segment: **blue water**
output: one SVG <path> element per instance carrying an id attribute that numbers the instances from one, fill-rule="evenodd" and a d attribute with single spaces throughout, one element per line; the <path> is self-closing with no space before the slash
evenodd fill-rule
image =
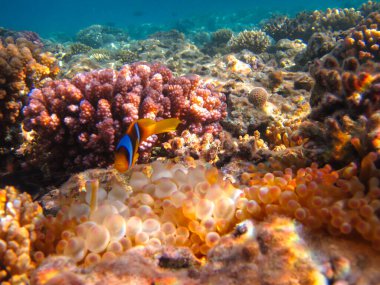
<path id="1" fill-rule="evenodd" d="M 199 20 L 206 20 L 216 15 L 220 17 L 229 16 L 235 13 L 235 20 L 239 18 L 239 13 L 247 12 L 251 13 L 250 24 L 254 25 L 264 18 L 268 18 L 271 13 L 277 13 L 293 15 L 298 12 L 304 10 L 325 9 L 329 7 L 357 7 L 367 1 L 347 0 L 313 1 L 297 0 L 276 0 L 254 1 L 234 0 L 230 1 L 224 0 L 215 1 L 195 0 L 188 1 L 180 0 L 163 1 L 157 0 L 134 1 L 124 0 L 105 1 L 95 0 L 69 0 L 53 1 L 37 0 L 33 1 L 27 0 L 12 1 L 4 0 L 1 6 L 0 26 L 11 29 L 20 30 L 32 30 L 44 37 L 49 37 L 58 34 L 75 35 L 77 31 L 93 24 L 111 24 L 121 28 L 127 28 L 132 25 L 148 24 L 153 25 L 165 25 L 165 27 L 177 27 L 182 25 L 187 19 L 191 19 L 193 25 Z"/>

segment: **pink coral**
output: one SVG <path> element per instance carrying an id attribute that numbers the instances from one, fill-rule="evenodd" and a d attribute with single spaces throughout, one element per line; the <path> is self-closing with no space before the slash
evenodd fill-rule
<path id="1" fill-rule="evenodd" d="M 39 158 L 39 162 L 58 165 L 60 161 L 64 167 L 81 169 L 98 166 L 103 167 L 108 165 L 112 162 L 115 145 L 131 123 L 140 118 L 150 118 L 156 120 L 173 117 L 181 118 L 182 122 L 180 130 L 188 129 L 199 136 L 208 133 L 216 134 L 221 128 L 218 121 L 226 116 L 225 95 L 213 90 L 212 84 L 204 84 L 198 76 L 194 75 L 184 76 L 175 78 L 169 69 L 157 63 L 151 64 L 141 62 L 123 66 L 119 72 L 111 69 L 96 70 L 88 73 L 77 74 L 71 81 L 65 80 L 59 80 L 48 82 L 40 89 L 34 89 L 30 94 L 27 106 L 23 110 L 25 116 L 24 125 L 25 130 L 35 132 L 33 151 L 34 156 Z M 139 151 L 147 152 L 140 157 L 147 158 L 150 149 L 146 146 Z"/>

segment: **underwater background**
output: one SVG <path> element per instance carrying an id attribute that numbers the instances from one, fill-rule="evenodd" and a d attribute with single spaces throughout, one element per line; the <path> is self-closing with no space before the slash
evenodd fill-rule
<path id="1" fill-rule="evenodd" d="M 0 285 L 110 284 L 175 285 L 380 285 L 380 1 L 241 1 L 26 1 L 5 1 L 0 7 Z"/>
<path id="2" fill-rule="evenodd" d="M 233 1 L 204 1 L 200 0 L 188 1 L 114 1 L 110 3 L 102 1 L 91 1 L 87 0 L 81 1 L 70 0 L 62 1 L 6 1 L 2 6 L 2 13 L 0 21 L 0 25 L 11 29 L 24 30 L 32 30 L 45 37 L 63 33 L 66 36 L 72 36 L 79 30 L 94 24 L 112 25 L 122 28 L 144 24 L 159 26 L 162 25 L 167 28 L 199 29 L 201 25 L 203 29 L 211 31 L 222 27 L 235 27 L 240 18 L 245 17 L 245 28 L 252 28 L 262 20 L 273 14 L 286 14 L 293 16 L 298 12 L 305 10 L 356 7 L 365 1 L 350 0 L 334 1 L 312 1 L 292 0 L 282 1 L 278 0 L 254 1 L 237 0 Z M 215 26 L 215 21 L 214 17 L 227 17 L 220 26 Z"/>

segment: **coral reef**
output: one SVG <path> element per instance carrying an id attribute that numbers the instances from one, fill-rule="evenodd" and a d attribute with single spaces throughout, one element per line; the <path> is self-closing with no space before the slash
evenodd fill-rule
<path id="1" fill-rule="evenodd" d="M 7 187 L 4 189 L 0 189 L 0 283 L 5 285 L 8 284 L 28 284 L 30 273 L 36 268 L 36 263 L 32 260 L 33 250 L 33 245 L 37 236 L 35 227 L 38 220 L 42 218 L 42 209 L 37 202 L 33 202 L 30 196 L 27 193 L 19 194 L 15 188 L 11 187 Z"/>
<path id="2" fill-rule="evenodd" d="M 220 54 L 224 54 L 228 52 L 228 48 L 227 45 L 233 35 L 233 32 L 229 29 L 219 29 L 211 34 L 211 40 L 202 48 L 202 52 L 203 52 L 210 55 L 214 55 L 220 53 Z"/>
<path id="3" fill-rule="evenodd" d="M 233 15 L 177 20 L 174 24 L 130 26 L 127 32 L 137 37 L 132 40 L 125 31 L 111 26 L 94 25 L 77 33 L 77 43 L 66 37 L 65 43 L 40 39 L 36 33 L 26 31 L 16 32 L 0 28 L 0 164 L 0 242 L 0 284 L 222 284 L 331 284 L 336 285 L 377 284 L 379 279 L 380 249 L 380 88 L 379 37 L 380 13 L 378 3 L 369 1 L 357 9 L 328 9 L 324 11 L 301 12 L 294 17 L 278 16 L 261 23 L 261 30 L 254 30 L 261 11 L 242 11 Z M 134 121 L 143 118 L 159 120 L 173 117 L 181 119 L 178 131 L 149 137 L 138 149 L 139 162 L 122 175 L 112 166 L 116 144 Z M 21 130 L 23 141 L 22 147 L 16 139 Z M 58 71 L 57 62 L 61 71 L 59 80 L 53 80 Z"/>
<path id="4" fill-rule="evenodd" d="M 333 50 L 337 43 L 336 38 L 330 33 L 322 33 L 318 32 L 313 34 L 310 38 L 307 44 L 307 48 L 296 56 L 295 60 L 297 65 L 304 66 L 309 62 L 311 62 L 315 59 L 319 59 Z"/>
<path id="5" fill-rule="evenodd" d="M 358 24 L 352 32 L 345 38 L 343 42 L 332 51 L 332 54 L 341 60 L 353 56 L 357 58 L 362 62 L 369 60 L 380 61 L 380 12 L 373 12 L 367 17 Z"/>
<path id="6" fill-rule="evenodd" d="M 159 41 L 161 45 L 165 46 L 180 45 L 185 41 L 185 35 L 179 31 L 177 30 L 172 30 L 170 31 L 162 31 L 151 34 L 148 38 L 157 40 Z"/>
<path id="7" fill-rule="evenodd" d="M 126 48 L 111 49 L 99 48 L 94 49 L 86 45 L 79 43 L 73 43 L 59 52 L 59 57 L 61 60 L 61 74 L 63 78 L 69 79 L 73 77 L 78 73 L 87 72 L 97 69 L 106 68 L 121 68 L 125 64 L 135 62 L 139 60 L 139 56 L 136 52 Z"/>
<path id="8" fill-rule="evenodd" d="M 273 215 L 285 215 L 295 219 L 311 229 L 325 228 L 333 234 L 348 235 L 359 234 L 375 248 L 380 250 L 379 221 L 375 218 L 379 203 L 379 170 L 375 165 L 379 155 L 370 152 L 362 161 L 360 166 L 353 163 L 336 172 L 328 165 L 318 169 L 316 164 L 294 171 L 290 168 L 284 169 L 274 161 L 270 167 L 277 170 L 270 172 L 262 165 L 248 165 L 245 172 L 241 173 L 239 186 L 233 186 L 216 168 L 204 166 L 191 159 L 187 161 L 188 166 L 158 162 L 136 168 L 132 172 L 128 183 L 112 170 L 106 171 L 92 170 L 75 176 L 61 188 L 57 201 L 61 208 L 55 218 L 49 217 L 39 225 L 40 232 L 50 236 L 48 240 L 42 236 L 34 243 L 47 255 L 54 252 L 68 256 L 81 263 L 89 265 L 110 257 L 119 255 L 126 250 L 137 245 L 168 246 L 187 246 L 198 258 L 207 255 L 209 249 L 218 243 L 221 237 L 232 231 L 235 225 L 248 219 L 261 220 Z M 78 192 L 83 187 L 86 191 Z"/>
<path id="9" fill-rule="evenodd" d="M 218 244 L 209 251 L 205 265 L 200 267 L 189 252 L 183 248 L 135 248 L 115 259 L 103 261 L 94 266 L 84 270 L 66 257 L 50 257 L 34 272 L 31 280 L 32 284 L 56 284 L 60 282 L 74 282 L 79 285 L 94 282 L 112 284 L 172 284 L 268 284 L 343 284 L 375 284 L 379 277 L 377 266 L 379 259 L 368 247 L 355 241 L 341 239 L 323 234 L 319 234 L 302 231 L 299 226 L 290 219 L 275 217 L 259 224 L 254 224 L 254 232 L 242 233 L 239 227 L 232 233 L 222 238 Z M 182 265 L 181 269 L 174 265 Z"/>
<path id="10" fill-rule="evenodd" d="M 293 40 L 293 41 L 286 39 L 282 39 L 278 41 L 277 41 L 274 48 L 275 48 L 275 56 L 277 63 L 278 61 L 279 66 L 288 70 L 293 68 L 295 65 L 295 59 L 297 55 L 303 52 L 306 48 L 306 46 L 302 41 L 298 40 Z"/>
<path id="11" fill-rule="evenodd" d="M 302 12 L 297 14 L 295 18 L 289 18 L 286 16 L 275 16 L 262 23 L 262 29 L 276 40 L 285 39 L 301 39 L 307 42 L 314 32 L 322 32 L 346 30 L 357 24 L 362 18 L 361 12 L 352 8 L 350 9 L 344 8 L 346 9 L 327 9 L 326 11 Z"/>
<path id="12" fill-rule="evenodd" d="M 32 88 L 41 86 L 44 80 L 51 78 L 56 76 L 59 70 L 55 58 L 49 53 L 42 52 L 41 47 L 23 38 L 14 39 L 9 37 L 2 42 L 0 38 L 0 154 L 3 154 L 18 146 L 20 142 L 19 133 L 21 132 L 20 127 L 20 117 L 21 109 L 25 102 L 27 95 Z"/>
<path id="13" fill-rule="evenodd" d="M 310 103 L 312 110 L 310 116 L 313 120 L 323 122 L 323 125 L 313 124 L 305 125 L 300 132 L 306 134 L 311 140 L 309 147 L 314 148 L 325 149 L 324 155 L 320 157 L 321 161 L 329 161 L 332 163 L 339 163 L 343 165 L 351 161 L 355 161 L 356 157 L 361 157 L 370 151 L 379 151 L 379 94 L 378 85 L 380 81 L 378 63 L 369 63 L 360 65 L 357 59 L 352 57 L 345 60 L 341 66 L 335 58 L 329 56 L 322 61 L 315 64 L 312 71 L 312 74 L 316 82 L 311 94 Z"/>
<path id="14" fill-rule="evenodd" d="M 131 65 L 126 65 L 118 72 L 111 69 L 100 70 L 76 75 L 71 81 L 65 80 L 50 81 L 41 88 L 32 90 L 27 105 L 23 111 L 25 116 L 24 127 L 26 131 L 33 131 L 34 140 L 31 146 L 31 159 L 35 159 L 35 163 L 60 166 L 66 168 L 75 168 L 82 169 L 97 166 L 107 166 L 112 162 L 115 145 L 131 122 L 139 118 L 149 118 L 157 120 L 162 118 L 177 117 L 183 121 L 180 131 L 187 129 L 200 136 L 206 133 L 217 135 L 221 128 L 218 122 L 226 116 L 226 107 L 224 95 L 214 90 L 213 85 L 204 83 L 197 75 L 178 77 L 173 77 L 169 69 L 159 64 L 136 63 Z M 146 154 L 140 153 L 141 158 L 147 159 L 153 143 L 158 138 L 152 136 L 152 141 L 140 149 Z"/>
<path id="15" fill-rule="evenodd" d="M 186 246 L 198 257 L 205 256 L 208 250 L 218 242 L 221 236 L 231 231 L 235 225 L 237 221 L 234 215 L 236 201 L 242 192 L 223 179 L 215 168 L 207 169 L 201 165 L 194 168 L 188 168 L 179 164 L 164 164 L 160 162 L 153 162 L 147 169 L 133 170 L 128 184 L 112 172 L 104 176 L 101 171 L 91 171 L 80 175 L 67 182 L 61 190 L 61 209 L 58 213 L 56 218 L 49 218 L 40 226 L 43 232 L 56 238 L 48 241 L 41 236 L 36 243 L 36 247 L 41 248 L 47 256 L 51 251 L 71 257 L 76 261 L 88 265 L 95 263 L 104 258 L 118 255 L 130 248 L 138 245 L 167 246 Z M 85 184 L 86 191 L 79 195 L 73 205 L 70 190 L 76 188 L 81 181 Z M 98 199 L 97 206 L 93 207 L 92 196 L 97 195 Z M 85 179 L 91 176 L 92 180 Z"/>
<path id="16" fill-rule="evenodd" d="M 7 29 L 0 27 L 0 38 L 3 40 L 10 37 L 14 40 L 21 38 L 25 39 L 30 42 L 41 47 L 43 46 L 42 40 L 40 36 L 36 33 L 32 31 L 16 31 Z"/>
<path id="17" fill-rule="evenodd" d="M 379 2 L 369 1 L 367 2 L 362 4 L 359 10 L 360 10 L 363 16 L 365 17 L 369 15 L 369 14 L 373 12 L 378 11 L 380 10 L 380 4 Z"/>
<path id="18" fill-rule="evenodd" d="M 211 280 L 217 281 L 220 277 L 210 273 L 219 267 L 226 278 L 236 278 L 233 272 L 247 267 L 251 270 L 243 270 L 241 282 L 247 282 L 247 276 L 273 284 L 281 284 L 277 280 L 315 280 L 309 282 L 320 282 L 328 280 L 351 280 L 349 284 L 361 277 L 351 271 L 368 270 L 367 280 L 378 278 L 369 261 L 362 269 L 355 266 L 355 251 L 360 251 L 376 263 L 378 256 L 370 253 L 369 244 L 373 249 L 380 250 L 379 222 L 376 218 L 376 212 L 379 207 L 379 170 L 376 166 L 377 154 L 369 153 L 358 166 L 353 163 L 335 172 L 329 165 L 319 168 L 316 164 L 296 170 L 285 168 L 274 160 L 269 164 L 241 164 L 239 181 L 232 183 L 216 169 L 188 158 L 185 164 L 156 162 L 134 168 L 129 179 L 111 170 L 90 170 L 75 176 L 62 186 L 51 204 L 59 206 L 56 217 L 48 216 L 37 224 L 37 237 L 33 246 L 40 250 L 34 254 L 42 264 L 33 275 L 35 284 L 43 284 L 51 279 L 55 281 L 70 278 L 88 278 L 83 271 L 78 271 L 75 263 L 86 267 L 102 280 L 111 274 L 116 274 L 116 264 L 130 262 L 131 266 L 138 266 L 133 260 L 137 260 L 147 268 L 157 268 L 138 277 L 145 281 L 163 277 L 157 276 L 158 264 L 161 274 L 182 280 L 188 276 L 197 284 Z M 172 269 L 194 271 L 192 275 L 173 273 Z M 119 278 L 130 278 L 130 270 L 118 274 Z M 304 224 L 306 230 L 301 236 L 298 232 L 303 229 L 294 222 Z M 322 228 L 327 230 L 331 235 L 315 231 Z M 309 250 L 320 253 L 315 256 L 307 254 Z M 54 253 L 62 256 L 43 259 Z M 356 244 L 347 252 L 347 244 Z M 319 239 L 315 239 L 315 235 L 324 235 Z M 344 264 L 351 266 L 346 269 L 342 268 Z M 264 259 L 269 262 L 257 262 Z"/>
<path id="19" fill-rule="evenodd" d="M 265 51 L 270 45 L 270 38 L 263 31 L 257 30 L 244 30 L 231 38 L 228 43 L 228 47 L 234 52 L 238 52 L 244 49 L 250 50 L 254 53 L 260 53 Z"/>
<path id="20" fill-rule="evenodd" d="M 103 47 L 91 49 L 86 52 L 77 54 L 71 50 L 71 46 L 77 47 L 78 43 L 72 44 L 56 52 L 60 55 L 61 61 L 62 77 L 67 79 L 74 77 L 77 73 L 90 71 L 95 69 L 108 68 L 117 69 L 121 68 L 123 64 L 137 62 L 135 61 L 159 62 L 169 67 L 175 75 L 180 75 L 194 73 L 196 68 L 200 65 L 210 61 L 212 59 L 200 51 L 197 46 L 192 43 L 187 39 L 183 38 L 183 34 L 179 33 L 178 35 L 174 32 L 163 32 L 150 35 L 150 38 L 142 40 L 131 40 L 127 42 L 116 42 L 115 45 L 107 45 Z M 86 45 L 84 48 L 88 49 Z"/>
<path id="21" fill-rule="evenodd" d="M 344 235 L 358 233 L 366 240 L 370 241 L 374 248 L 379 249 L 379 239 L 377 231 L 379 224 L 375 217 L 379 202 L 379 170 L 375 165 L 379 157 L 377 153 L 370 153 L 361 160 L 360 166 L 353 163 L 337 171 L 332 170 L 331 166 L 327 165 L 319 169 L 315 163 L 309 167 L 298 169 L 296 173 L 289 169 L 283 171 L 281 165 L 276 166 L 276 161 L 270 167 L 280 169 L 269 174 L 265 169 L 265 165 L 254 166 L 249 171 L 241 174 L 241 181 L 250 187 L 245 189 L 247 212 L 242 212 L 242 217 L 253 215 L 257 220 L 264 216 L 276 213 L 293 217 L 310 228 L 326 227 L 331 233 Z"/>
<path id="22" fill-rule="evenodd" d="M 84 53 L 89 52 L 92 48 L 89 46 L 79 42 L 75 43 L 73 43 L 73 44 L 69 46 L 69 51 L 68 56 L 70 56 Z"/>
<path id="23" fill-rule="evenodd" d="M 92 25 L 78 32 L 76 36 L 76 40 L 81 43 L 94 48 L 99 48 L 107 44 L 115 42 L 124 41 L 128 41 L 128 34 L 121 29 L 114 27 L 110 26 L 98 25 Z"/>
<path id="24" fill-rule="evenodd" d="M 231 30 L 227 29 L 220 29 L 212 33 L 211 38 L 212 42 L 213 42 L 217 45 L 226 45 L 233 35 L 233 33 Z"/>

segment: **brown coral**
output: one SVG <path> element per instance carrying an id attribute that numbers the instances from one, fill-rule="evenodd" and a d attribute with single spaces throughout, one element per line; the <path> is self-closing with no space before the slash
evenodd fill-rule
<path id="1" fill-rule="evenodd" d="M 49 53 L 42 52 L 40 46 L 33 43 L 23 38 L 19 38 L 15 40 L 9 37 L 3 42 L 0 41 L 0 142 L 0 153 L 7 152 L 13 147 L 17 146 L 19 141 L 18 136 L 21 130 L 19 129 L 21 109 L 26 100 L 26 96 L 32 88 L 39 87 L 44 79 L 50 78 L 56 76 L 59 70 L 55 58 Z"/>
<path id="2" fill-rule="evenodd" d="M 340 59 L 343 59 L 354 56 L 360 60 L 360 62 L 364 62 L 368 60 L 373 60 L 377 61 L 380 60 L 380 12 L 374 12 L 370 14 L 356 26 L 354 30 L 345 38 L 343 42 L 332 51 L 333 55 Z"/>
<path id="3" fill-rule="evenodd" d="M 263 108 L 266 103 L 269 96 L 268 92 L 263 88 L 261 87 L 255 87 L 249 92 L 248 96 L 248 100 L 257 108 Z"/>
<path id="4" fill-rule="evenodd" d="M 347 163 L 355 159 L 358 154 L 361 157 L 371 151 L 379 151 L 377 142 L 378 138 L 377 132 L 379 128 L 377 124 L 380 105 L 378 85 L 380 81 L 379 72 L 379 64 L 370 62 L 360 65 L 357 59 L 352 57 L 345 60 L 341 66 L 335 58 L 329 56 L 321 62 L 317 62 L 312 71 L 312 74 L 316 81 L 311 95 L 310 102 L 312 109 L 310 116 L 313 120 L 324 122 L 319 127 L 323 129 L 320 134 L 311 139 L 310 145 L 317 146 L 324 148 L 328 145 L 330 149 L 324 154 L 330 153 L 330 161 L 334 160 L 337 163 Z M 314 124 L 311 128 L 317 127 Z M 306 125 L 303 132 L 307 127 Z"/>

